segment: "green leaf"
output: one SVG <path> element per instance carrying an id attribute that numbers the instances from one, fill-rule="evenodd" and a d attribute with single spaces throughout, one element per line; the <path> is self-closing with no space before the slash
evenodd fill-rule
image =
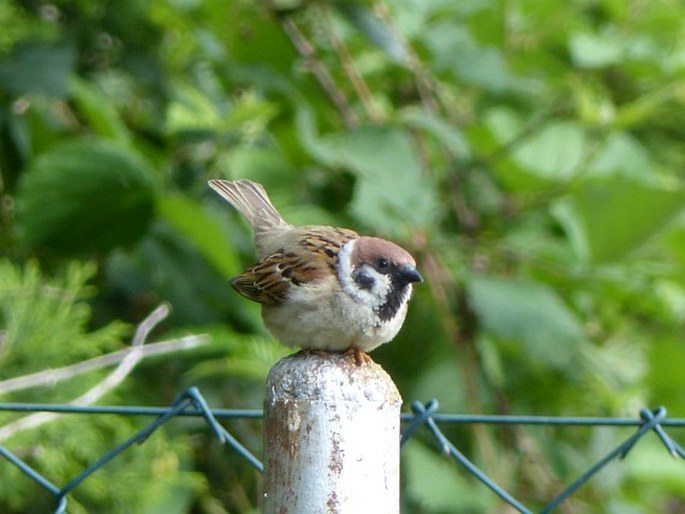
<path id="1" fill-rule="evenodd" d="M 570 51 L 572 59 L 578 66 L 588 68 L 598 68 L 614 64 L 620 60 L 623 49 L 623 43 L 620 39 L 618 33 L 608 33 L 600 35 L 587 33 L 580 33 L 572 36 L 570 40 Z"/>
<path id="2" fill-rule="evenodd" d="M 352 1 L 335 1 L 331 5 L 349 21 L 352 26 L 353 26 L 363 34 L 375 45 L 380 48 L 392 59 L 396 62 L 402 64 L 407 64 L 408 60 L 408 56 L 405 45 L 402 42 L 392 30 L 376 16 L 373 12 L 360 2 Z"/>
<path id="3" fill-rule="evenodd" d="M 414 387 L 411 392 L 412 398 L 419 398 L 426 399 L 431 398 L 437 400 L 443 412 L 460 412 L 468 408 L 468 402 L 467 393 L 463 386 L 463 377 L 460 376 L 459 368 L 456 361 L 452 359 L 444 359 L 425 368 L 421 374 L 416 376 L 416 382 Z"/>
<path id="4" fill-rule="evenodd" d="M 423 108 L 413 107 L 406 107 L 398 112 L 398 119 L 410 127 L 421 130 L 435 137 L 447 147 L 454 156 L 465 159 L 470 157 L 470 149 L 466 140 L 460 129 L 446 120 L 431 112 Z"/>
<path id="5" fill-rule="evenodd" d="M 212 134 L 223 134 L 233 132 L 239 132 L 247 138 L 252 139 L 260 135 L 268 124 L 278 112 L 274 104 L 266 101 L 250 93 L 245 93 L 238 99 L 231 103 L 226 103 L 222 100 L 217 100 L 205 91 L 186 84 L 180 84 L 175 87 L 174 100 L 168 105 L 166 120 L 166 130 L 171 134 L 190 132 L 196 132 Z"/>
<path id="6" fill-rule="evenodd" d="M 433 66 L 439 71 L 444 71 L 449 73 L 469 84 L 498 93 L 518 87 L 517 80 L 508 70 L 507 64 L 500 49 L 494 46 L 482 45 L 473 36 L 467 26 L 449 21 L 442 21 L 431 25 L 422 38 L 428 49 L 433 54 Z"/>
<path id="7" fill-rule="evenodd" d="M 70 75 L 74 72 L 76 63 L 76 55 L 74 47 L 69 43 L 28 42 L 18 45 L 10 55 L 0 62 L 0 88 L 17 95 L 30 94 L 36 94 L 59 98 L 66 96 L 68 91 L 68 82 Z"/>
<path id="8" fill-rule="evenodd" d="M 661 441 L 655 438 L 643 438 L 630 453 L 629 457 L 625 459 L 628 468 L 627 473 L 629 477 L 641 486 L 641 490 L 656 487 L 660 490 L 668 490 L 674 498 L 683 498 L 685 494 L 685 476 L 682 472 L 682 462 L 678 459 L 670 458 Z"/>
<path id="9" fill-rule="evenodd" d="M 493 170 L 497 175 L 498 180 L 509 189 L 517 191 L 539 190 L 548 185 L 549 181 L 526 167 L 527 163 L 515 158 L 513 151 L 502 152 L 502 148 L 506 148 L 519 138 L 525 130 L 524 123 L 521 116 L 511 109 L 498 106 L 488 110 L 484 116 L 482 123 L 470 127 L 468 131 L 469 141 L 478 154 L 485 155 L 488 160 L 492 159 L 492 155 L 498 156 L 493 165 Z"/>
<path id="10" fill-rule="evenodd" d="M 215 131 L 220 132 L 223 124 L 222 116 L 218 108 L 204 92 L 197 88 L 184 84 L 180 84 L 175 87 L 175 98 L 169 103 L 166 115 L 166 131 L 171 134 L 180 132 L 197 131 Z"/>
<path id="11" fill-rule="evenodd" d="M 685 191 L 682 187 L 670 189 L 642 184 L 616 177 L 608 180 L 585 181 L 569 198 L 562 201 L 555 207 L 555 213 L 569 235 L 577 254 L 582 260 L 598 263 L 612 262 L 622 258 L 639 248 L 661 231 L 682 211 L 685 200 Z"/>
<path id="12" fill-rule="evenodd" d="M 454 513 L 485 512 L 492 503 L 492 497 L 483 485 L 483 494 L 477 494 L 474 484 L 465 478 L 467 474 L 462 472 L 453 461 L 436 451 L 427 448 L 417 441 L 410 441 L 403 447 L 402 454 L 403 469 L 406 477 L 406 494 L 411 502 L 417 504 L 420 512 L 428 513 L 435 512 L 450 512 Z"/>
<path id="13" fill-rule="evenodd" d="M 505 145 L 518 138 L 525 128 L 522 116 L 511 108 L 500 106 L 496 106 L 487 110 L 483 117 L 483 122 L 493 137 L 501 145 Z"/>
<path id="14" fill-rule="evenodd" d="M 73 77 L 70 82 L 70 93 L 82 115 L 98 135 L 111 140 L 122 145 L 130 144 L 130 133 L 120 117 L 110 98 L 103 94 L 94 84 L 79 78 Z"/>
<path id="15" fill-rule="evenodd" d="M 275 17 L 265 16 L 263 10 L 255 7 L 253 2 L 238 2 L 230 6 L 230 18 L 241 23 L 220 24 L 221 38 L 226 41 L 228 54 L 232 63 L 246 64 L 250 66 L 269 68 L 288 75 L 296 55 L 296 50 L 279 23 L 275 23 Z M 224 16 L 226 6 L 223 2 L 216 2 L 218 11 Z M 221 20 L 221 15 L 216 17 Z"/>
<path id="16" fill-rule="evenodd" d="M 167 220 L 173 226 L 183 234 L 185 238 L 193 242 L 214 267 L 221 272 L 224 276 L 231 277 L 240 273 L 240 264 L 235 247 L 229 244 L 224 230 L 214 217 L 207 214 L 199 205 L 184 197 L 178 196 L 166 196 L 158 200 L 158 210 Z"/>
<path id="17" fill-rule="evenodd" d="M 610 135 L 594 159 L 587 165 L 587 169 L 596 177 L 602 176 L 621 175 L 634 181 L 646 183 L 654 183 L 658 178 L 657 171 L 653 159 L 643 144 L 633 136 L 624 132 L 617 132 Z"/>
<path id="18" fill-rule="evenodd" d="M 117 246 L 132 243 L 143 234 L 154 213 L 152 169 L 136 154 L 107 142 L 95 139 L 82 139 L 59 145 L 33 160 L 24 174 L 17 193 L 17 220 L 21 238 L 27 246 L 45 246 L 63 251 L 76 253 L 107 250 Z"/>
<path id="19" fill-rule="evenodd" d="M 317 122 L 316 113 L 312 107 L 306 102 L 299 99 L 296 103 L 295 119 L 294 119 L 297 136 L 300 142 L 306 149 L 313 159 L 317 160 L 331 166 L 335 166 L 339 164 L 338 152 L 329 144 L 325 144 L 320 137 Z"/>
<path id="20" fill-rule="evenodd" d="M 544 126 L 540 131 L 534 134 L 515 147 L 513 156 L 516 163 L 528 172 L 544 179 L 557 180 L 566 180 L 575 173 L 583 160 L 586 149 L 586 142 L 584 132 L 580 124 L 573 122 L 554 122 Z"/>
<path id="21" fill-rule="evenodd" d="M 274 190 L 272 200 L 278 204 L 278 190 L 292 190 L 292 181 L 297 179 L 298 171 L 292 165 L 277 149 L 271 147 L 245 146 L 236 147 L 227 153 L 223 160 L 225 164 L 224 169 L 230 170 L 230 175 L 234 177 L 246 178 L 258 182 L 271 185 Z M 294 191 L 287 191 L 290 195 Z"/>
<path id="22" fill-rule="evenodd" d="M 685 408 L 685 399 L 682 394 L 685 383 L 685 378 L 682 373 L 685 365 L 685 346 L 679 334 L 674 336 L 663 336 L 648 346 L 649 370 L 648 382 L 652 398 L 657 399 L 660 405 L 668 405 L 669 409 L 681 413 Z"/>
<path id="23" fill-rule="evenodd" d="M 576 351 L 576 346 L 583 336 L 581 327 L 574 313 L 568 308 L 554 291 L 546 285 L 522 280 L 507 280 L 499 278 L 482 276 L 473 278 L 468 285 L 468 294 L 470 303 L 484 329 L 502 341 L 519 343 L 532 364 L 561 368 L 566 367 Z"/>
<path id="24" fill-rule="evenodd" d="M 426 226 L 435 222 L 438 214 L 438 206 L 437 195 L 432 183 L 423 174 L 419 160 L 411 139 L 405 130 L 394 127 L 360 127 L 348 132 L 335 134 L 322 139 L 321 143 L 328 148 L 330 154 L 335 156 L 335 163 L 346 167 L 356 174 L 358 178 L 355 194 L 351 206 L 352 213 L 360 220 L 380 233 L 400 235 L 402 225 Z"/>

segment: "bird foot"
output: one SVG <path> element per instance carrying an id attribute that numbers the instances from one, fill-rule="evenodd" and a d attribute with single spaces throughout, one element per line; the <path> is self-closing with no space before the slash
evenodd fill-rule
<path id="1" fill-rule="evenodd" d="M 301 353 L 306 356 L 313 355 L 315 355 L 322 358 L 329 358 L 331 354 L 329 351 L 318 349 L 309 348 L 301 349 Z"/>
<path id="2" fill-rule="evenodd" d="M 374 363 L 373 359 L 365 352 L 357 347 L 353 346 L 344 351 L 344 355 L 352 358 L 357 366 Z M 332 353 L 338 353 L 325 350 L 312 348 L 303 348 L 300 353 L 305 356 L 315 355 L 321 358 L 328 359 Z"/>
<path id="3" fill-rule="evenodd" d="M 364 364 L 369 364 L 374 363 L 373 359 L 365 352 L 357 347 L 353 346 L 345 351 L 345 355 L 352 356 L 357 366 L 360 366 Z"/>

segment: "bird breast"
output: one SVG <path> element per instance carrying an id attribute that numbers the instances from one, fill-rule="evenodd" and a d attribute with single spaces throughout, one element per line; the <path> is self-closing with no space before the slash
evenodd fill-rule
<path id="1" fill-rule="evenodd" d="M 305 288 L 292 288 L 288 301 L 278 305 L 263 305 L 262 313 L 265 324 L 275 337 L 286 345 L 337 351 L 345 350 L 354 345 L 365 351 L 370 351 L 378 346 L 391 340 L 400 329 L 406 315 L 407 303 L 403 305 L 392 319 L 385 321 L 381 320 L 371 306 L 352 297 L 342 289 L 333 275 Z"/>

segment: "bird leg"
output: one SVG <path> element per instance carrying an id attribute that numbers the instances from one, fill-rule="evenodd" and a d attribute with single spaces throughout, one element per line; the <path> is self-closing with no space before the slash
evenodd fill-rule
<path id="1" fill-rule="evenodd" d="M 370 356 L 360 348 L 355 346 L 352 346 L 344 351 L 344 355 L 352 357 L 356 365 L 359 366 L 365 364 L 375 363 Z M 336 352 L 313 348 L 303 348 L 299 353 L 305 356 L 315 355 L 321 358 L 326 359 L 330 358 L 331 354 Z"/>
<path id="2" fill-rule="evenodd" d="M 352 346 L 345 351 L 345 354 L 353 357 L 355 362 L 359 366 L 366 364 L 370 364 L 374 362 L 368 354 L 358 347 Z"/>
<path id="3" fill-rule="evenodd" d="M 325 359 L 330 358 L 331 353 L 325 350 L 310 348 L 304 348 L 300 351 L 304 356 L 315 355 L 317 356 Z"/>

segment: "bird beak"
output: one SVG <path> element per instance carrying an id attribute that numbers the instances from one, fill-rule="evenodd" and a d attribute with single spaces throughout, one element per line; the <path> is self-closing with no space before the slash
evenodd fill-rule
<path id="1" fill-rule="evenodd" d="M 419 283 L 424 281 L 421 275 L 414 266 L 408 265 L 400 267 L 397 271 L 399 278 L 408 284 L 411 283 Z"/>

